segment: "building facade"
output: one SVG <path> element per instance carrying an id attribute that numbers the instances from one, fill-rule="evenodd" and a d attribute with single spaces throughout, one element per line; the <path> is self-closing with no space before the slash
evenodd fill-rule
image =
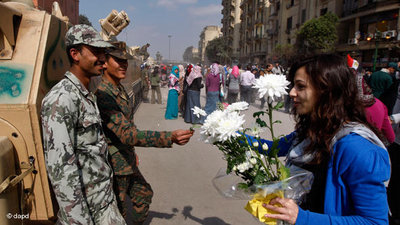
<path id="1" fill-rule="evenodd" d="M 187 47 L 183 55 L 183 60 L 184 62 L 196 64 L 200 62 L 199 57 L 199 53 L 198 49 L 193 47 L 194 46 Z"/>
<path id="2" fill-rule="evenodd" d="M 203 64 L 210 64 L 210 63 L 207 58 L 206 53 L 205 51 L 207 46 L 208 42 L 216 38 L 221 37 L 222 33 L 221 32 L 221 28 L 217 26 L 206 26 L 203 30 L 200 35 L 200 40 L 198 44 L 198 49 L 200 61 Z"/>
<path id="3" fill-rule="evenodd" d="M 33 3 L 35 7 L 41 10 L 45 10 L 47 12 L 51 14 L 52 12 L 52 5 L 54 1 L 58 2 L 59 5 L 61 9 L 63 16 L 67 16 L 68 17 L 70 22 L 75 25 L 79 23 L 79 0 L 33 0 Z"/>
<path id="4" fill-rule="evenodd" d="M 390 61 L 399 61 L 400 21 L 399 17 L 400 11 L 400 2 L 396 0 L 242 0 L 240 6 L 239 63 L 244 64 L 250 63 L 255 64 L 263 64 L 278 61 L 284 65 L 286 58 L 282 56 L 282 51 L 291 51 L 296 41 L 296 34 L 304 23 L 310 19 L 317 18 L 329 12 L 336 14 L 341 21 L 337 27 L 338 41 L 336 51 L 342 54 L 350 53 L 354 57 L 359 60 L 364 67 L 373 67 L 376 60 L 376 67 L 384 67 Z M 229 36 L 231 26 L 226 18 L 232 16 L 225 8 L 233 6 L 233 1 L 222 1 L 223 8 L 223 34 Z"/>
<path id="5" fill-rule="evenodd" d="M 400 10 L 400 2 L 396 0 L 378 0 L 374 1 L 368 0 L 344 0 L 343 9 L 340 20 L 339 42 L 337 47 L 337 51 L 350 54 L 360 62 L 363 67 L 372 70 L 387 66 L 387 63 L 392 61 L 399 62 L 400 50 L 400 20 L 399 16 Z"/>
<path id="6" fill-rule="evenodd" d="M 239 42 L 240 38 L 240 21 L 241 10 L 240 6 L 243 0 L 222 0 L 223 9 L 222 10 L 223 17 L 221 20 L 222 26 L 221 31 L 223 36 L 226 43 L 230 48 L 231 61 L 236 62 L 238 61 L 240 54 Z"/>

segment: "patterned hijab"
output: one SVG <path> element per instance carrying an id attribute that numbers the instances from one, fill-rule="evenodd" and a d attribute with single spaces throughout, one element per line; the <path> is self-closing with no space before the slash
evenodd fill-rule
<path id="1" fill-rule="evenodd" d="M 219 75 L 220 71 L 219 70 L 219 65 L 217 63 L 213 63 L 211 67 L 211 73 L 214 77 L 215 76 Z"/>
<path id="2" fill-rule="evenodd" d="M 178 66 L 173 66 L 171 72 L 172 73 L 169 75 L 173 75 L 177 78 L 179 78 L 179 70 Z M 178 73 L 175 72 L 175 70 L 178 70 Z"/>
<path id="3" fill-rule="evenodd" d="M 234 66 L 232 69 L 231 75 L 232 74 L 236 79 L 238 77 L 240 73 L 239 70 L 238 66 Z"/>
<path id="4" fill-rule="evenodd" d="M 187 82 L 189 86 L 192 84 L 193 80 L 195 80 L 197 78 L 202 77 L 201 71 L 201 67 L 199 66 L 195 66 L 192 70 L 187 79 Z"/>
<path id="5" fill-rule="evenodd" d="M 179 77 L 184 77 L 185 75 L 185 70 L 183 66 L 184 65 L 178 65 L 179 71 Z"/>

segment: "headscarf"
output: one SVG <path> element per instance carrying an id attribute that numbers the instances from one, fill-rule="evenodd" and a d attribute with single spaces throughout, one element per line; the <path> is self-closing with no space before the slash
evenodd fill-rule
<path id="1" fill-rule="evenodd" d="M 219 75 L 219 65 L 217 63 L 213 63 L 211 67 L 211 73 L 214 77 L 215 76 Z"/>
<path id="2" fill-rule="evenodd" d="M 347 64 L 350 68 L 355 76 L 356 76 L 356 80 L 358 92 L 359 99 L 361 100 L 365 108 L 373 105 L 375 103 L 375 99 L 372 93 L 371 89 L 366 82 L 363 77 L 362 74 L 356 72 L 359 66 L 359 65 L 358 61 L 350 57 L 349 53 L 347 56 Z"/>
<path id="3" fill-rule="evenodd" d="M 192 84 L 193 80 L 195 80 L 197 78 L 202 77 L 201 71 L 201 67 L 199 66 L 195 66 L 189 75 L 187 79 L 187 82 L 189 86 Z"/>
<path id="4" fill-rule="evenodd" d="M 186 69 L 186 75 L 189 75 L 191 72 L 193 68 L 193 65 L 191 64 L 189 64 Z"/>
<path id="5" fill-rule="evenodd" d="M 179 77 L 184 77 L 185 75 L 185 70 L 183 66 L 184 65 L 178 65 L 179 71 Z"/>
<path id="6" fill-rule="evenodd" d="M 236 79 L 240 74 L 240 72 L 238 66 L 235 65 L 232 69 L 231 75 L 232 74 Z"/>
<path id="7" fill-rule="evenodd" d="M 170 76 L 171 75 L 175 75 L 174 76 L 179 79 L 179 70 L 178 66 L 173 66 L 171 72 Z M 175 70 L 178 69 L 178 73 L 175 73 Z"/>
<path id="8" fill-rule="evenodd" d="M 358 92 L 358 96 L 359 98 L 362 102 L 365 108 L 373 105 L 375 103 L 375 99 L 372 93 L 372 91 L 371 89 L 366 82 L 362 74 L 358 73 L 356 73 L 356 80 Z"/>

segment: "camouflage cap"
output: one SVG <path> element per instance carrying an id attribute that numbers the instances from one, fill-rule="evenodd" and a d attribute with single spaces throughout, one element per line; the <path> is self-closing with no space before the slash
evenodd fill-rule
<path id="1" fill-rule="evenodd" d="M 117 41 L 119 42 L 110 42 L 113 46 L 113 48 L 108 49 L 105 53 L 111 55 L 120 59 L 124 59 L 128 60 L 129 59 L 133 59 L 133 56 L 127 53 L 126 48 L 126 43 L 122 41 Z"/>
<path id="2" fill-rule="evenodd" d="M 95 47 L 104 48 L 113 47 L 112 45 L 102 39 L 99 33 L 92 27 L 88 25 L 82 24 L 77 24 L 79 25 L 72 26 L 67 32 L 65 38 L 66 46 L 68 47 L 79 44 L 83 44 Z"/>

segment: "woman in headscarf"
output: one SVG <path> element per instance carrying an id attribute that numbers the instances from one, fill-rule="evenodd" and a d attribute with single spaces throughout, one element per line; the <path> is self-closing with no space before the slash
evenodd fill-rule
<path id="1" fill-rule="evenodd" d="M 238 66 L 235 65 L 232 69 L 232 71 L 229 76 L 228 79 L 228 103 L 231 104 L 237 101 L 237 99 L 239 92 L 240 74 Z"/>
<path id="2" fill-rule="evenodd" d="M 168 95 L 167 106 L 165 114 L 165 119 L 177 119 L 178 117 L 178 94 L 180 90 L 179 83 L 179 69 L 177 66 L 173 66 L 171 72 L 169 76 L 169 81 L 168 85 L 169 91 Z"/>
<path id="3" fill-rule="evenodd" d="M 182 91 L 183 97 L 182 102 L 180 107 L 183 107 L 180 109 L 182 112 L 182 117 L 185 117 L 185 111 L 186 107 L 187 97 L 188 86 L 187 79 L 193 68 L 193 66 L 192 64 L 188 64 L 186 68 L 184 77 L 183 82 L 183 86 Z"/>
<path id="4" fill-rule="evenodd" d="M 206 80 L 206 103 L 205 110 L 207 114 L 208 115 L 212 113 L 217 107 L 217 103 L 220 102 L 220 87 L 221 81 L 223 84 L 223 78 L 220 74 L 219 67 L 217 63 L 213 63 L 211 67 L 211 72 L 207 75 Z"/>
<path id="5" fill-rule="evenodd" d="M 185 70 L 182 64 L 178 65 L 179 71 L 179 84 L 180 90 L 178 98 L 178 109 L 182 116 L 183 118 L 184 114 L 184 100 L 183 102 L 184 96 L 183 90 L 185 74 Z"/>
<path id="6" fill-rule="evenodd" d="M 195 124 L 197 123 L 201 123 L 201 119 L 194 115 L 192 109 L 196 106 L 201 109 L 200 100 L 200 89 L 204 87 L 202 83 L 202 79 L 201 68 L 200 66 L 195 66 L 190 73 L 186 79 L 187 85 L 188 85 L 188 89 L 186 95 L 186 104 L 185 108 L 184 121 L 187 123 L 191 123 Z"/>

